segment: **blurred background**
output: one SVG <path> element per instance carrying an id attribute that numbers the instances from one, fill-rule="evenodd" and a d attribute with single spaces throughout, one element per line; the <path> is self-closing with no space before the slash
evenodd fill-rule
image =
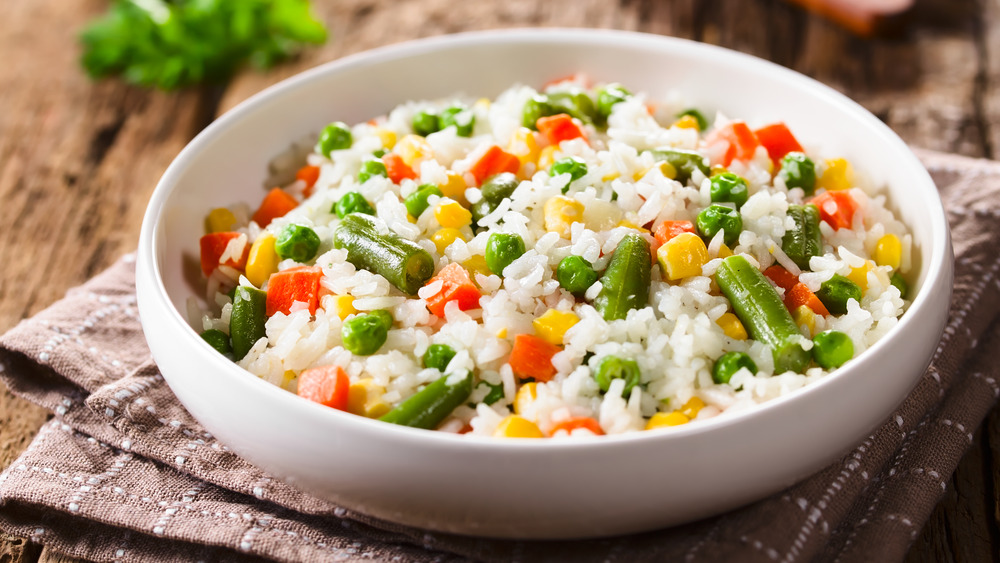
<path id="1" fill-rule="evenodd" d="M 235 6 L 266 5 L 266 0 L 203 0 L 198 33 L 186 31 L 162 11 L 183 1 L 5 0 L 0 36 L 0 146 L 0 312 L 0 333 L 35 313 L 135 248 L 145 205 L 160 175 L 185 144 L 214 118 L 261 89 L 312 66 L 370 48 L 421 37 L 483 29 L 540 26 L 614 28 L 687 38 L 750 53 L 801 72 L 846 93 L 881 119 L 913 146 L 976 157 L 997 158 L 1000 151 L 1000 0 L 476 0 L 338 0 L 290 1 L 278 26 L 258 22 Z M 993 561 L 1000 552 L 1000 472 L 1000 416 L 995 408 L 951 481 L 944 498 L 912 547 L 907 561 Z M 48 415 L 0 388 L 0 469 L 19 456 Z M 64 561 L 59 555 L 0 531 L 0 561 Z M 139 53 L 153 64 L 92 81 L 81 63 L 80 33 L 93 21 L 88 41 L 103 48 L 87 61 L 91 73 L 116 71 L 115 62 Z M 199 56 L 207 50 L 232 47 L 237 41 L 218 29 L 238 27 L 248 63 L 233 68 Z M 177 88 L 185 70 L 197 67 L 199 83 Z M 146 23 L 136 24 L 123 9 L 149 11 Z M 175 58 L 164 45 L 184 46 Z M 307 40 L 301 47 L 288 43 L 295 37 Z M 169 90 L 129 83 L 158 83 Z M 235 49 L 221 59 L 238 59 Z M 261 71 L 260 63 L 278 63 Z"/>

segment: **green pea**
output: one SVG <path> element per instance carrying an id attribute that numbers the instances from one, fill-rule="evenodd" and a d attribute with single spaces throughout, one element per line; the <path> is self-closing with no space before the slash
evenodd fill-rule
<path id="1" fill-rule="evenodd" d="M 291 259 L 297 262 L 305 263 L 315 257 L 320 245 L 320 238 L 311 228 L 300 225 L 291 224 L 286 226 L 279 232 L 275 242 L 275 251 L 281 259 Z"/>
<path id="2" fill-rule="evenodd" d="M 854 344 L 847 334 L 837 331 L 829 330 L 820 333 L 813 337 L 813 356 L 817 363 L 825 369 L 831 369 L 839 367 L 854 357 Z"/>
<path id="3" fill-rule="evenodd" d="M 550 103 L 548 97 L 542 94 L 536 94 L 530 98 L 525 104 L 522 111 L 522 125 L 533 130 L 537 130 L 536 122 L 539 118 L 554 115 L 560 111 Z"/>
<path id="4" fill-rule="evenodd" d="M 420 111 L 412 118 L 412 128 L 417 135 L 426 136 L 438 131 L 442 128 L 439 117 L 434 113 L 426 111 Z"/>
<path id="5" fill-rule="evenodd" d="M 376 213 L 372 205 L 358 192 L 349 192 L 338 200 L 331 211 L 336 214 L 338 218 L 342 219 L 351 213 L 361 213 L 374 216 Z"/>
<path id="6" fill-rule="evenodd" d="M 677 114 L 676 117 L 680 118 L 686 116 L 692 116 L 697 122 L 699 131 L 703 131 L 707 129 L 709 125 L 708 121 L 704 114 L 697 109 L 693 108 L 689 108 Z"/>
<path id="7" fill-rule="evenodd" d="M 549 172 L 550 176 L 557 176 L 563 174 L 570 174 L 570 181 L 561 189 L 564 194 L 569 190 L 569 184 L 581 178 L 587 174 L 588 168 L 586 162 L 582 159 L 575 156 L 561 159 L 552 164 Z"/>
<path id="8" fill-rule="evenodd" d="M 746 181 L 742 177 L 730 172 L 725 172 L 711 177 L 710 181 L 711 185 L 710 190 L 711 202 L 730 202 L 735 204 L 738 210 L 744 204 L 745 204 L 748 198 L 748 186 Z"/>
<path id="9" fill-rule="evenodd" d="M 590 262 L 579 256 L 572 255 L 564 258 L 560 261 L 556 273 L 557 280 L 562 288 L 578 297 L 582 297 L 588 288 L 592 286 L 598 279 L 598 274 L 594 269 Z"/>
<path id="10" fill-rule="evenodd" d="M 899 290 L 901 298 L 906 299 L 909 287 L 908 284 L 899 272 L 894 272 L 890 279 L 891 285 L 895 287 Z"/>
<path id="11" fill-rule="evenodd" d="M 511 263 L 525 253 L 526 249 L 523 239 L 518 234 L 502 233 L 493 233 L 488 237 L 485 253 L 485 258 L 487 265 L 492 273 L 502 276 L 505 268 Z"/>
<path id="12" fill-rule="evenodd" d="M 787 189 L 797 188 L 801 188 L 807 196 L 813 195 L 815 190 L 816 176 L 815 166 L 812 160 L 802 152 L 791 152 L 782 158 L 781 164 L 781 168 L 778 174 L 784 181 Z"/>
<path id="13" fill-rule="evenodd" d="M 326 126 L 321 133 L 318 142 L 318 148 L 320 153 L 329 158 L 332 151 L 347 149 L 351 147 L 353 143 L 353 137 L 351 131 L 345 123 L 341 122 L 335 122 Z"/>
<path id="14" fill-rule="evenodd" d="M 742 218 L 738 211 L 725 205 L 712 204 L 701 212 L 695 221 L 700 235 L 707 240 L 713 238 L 720 230 L 724 230 L 724 243 L 728 246 L 732 246 L 738 241 L 742 228 Z"/>
<path id="15" fill-rule="evenodd" d="M 394 319 L 390 311 L 382 309 L 378 309 L 370 312 L 369 314 L 379 319 L 387 329 L 391 329 L 394 322 Z"/>
<path id="16" fill-rule="evenodd" d="M 353 354 L 364 356 L 371 355 L 378 351 L 387 340 L 388 332 L 384 317 L 374 314 L 360 314 L 345 321 L 342 327 L 341 335 L 344 347 Z"/>
<path id="17" fill-rule="evenodd" d="M 847 313 L 847 305 L 850 299 L 855 299 L 860 305 L 863 295 L 862 289 L 856 283 L 841 275 L 835 274 L 832 278 L 822 283 L 820 288 L 816 295 L 828 310 L 831 314 L 840 315 Z"/>
<path id="18" fill-rule="evenodd" d="M 444 372 L 448 365 L 457 353 L 451 346 L 444 344 L 433 344 L 429 346 L 422 359 L 425 368 L 432 368 Z"/>
<path id="19" fill-rule="evenodd" d="M 440 120 L 440 128 L 444 129 L 451 126 L 455 126 L 457 136 L 462 137 L 471 137 L 475 122 L 475 114 L 470 110 L 460 106 L 453 106 L 446 109 L 441 113 Z"/>
<path id="20" fill-rule="evenodd" d="M 388 152 L 385 148 L 381 148 L 372 152 L 372 156 L 378 159 L 381 159 L 384 155 L 388 153 Z"/>
<path id="21" fill-rule="evenodd" d="M 485 381 L 480 381 L 479 385 L 486 385 L 490 390 L 481 401 L 488 406 L 494 404 L 505 396 L 503 384 L 491 384 Z"/>
<path id="22" fill-rule="evenodd" d="M 611 355 L 604 358 L 598 366 L 594 376 L 602 392 L 607 392 L 613 379 L 625 379 L 625 387 L 622 393 L 622 397 L 628 397 L 631 391 L 640 381 L 641 373 L 638 365 L 633 359 L 625 359 Z"/>
<path id="23" fill-rule="evenodd" d="M 211 345 L 215 350 L 224 355 L 232 354 L 232 349 L 228 335 L 222 331 L 217 329 L 208 329 L 201 333 L 201 338 Z"/>
<path id="24" fill-rule="evenodd" d="M 429 207 L 428 198 L 432 195 L 436 195 L 443 198 L 443 193 L 438 186 L 431 184 L 423 184 L 417 188 L 417 190 L 404 199 L 404 204 L 408 213 L 415 218 L 419 218 L 422 213 Z"/>
<path id="25" fill-rule="evenodd" d="M 610 115 L 614 105 L 631 97 L 632 95 L 629 91 L 619 84 L 610 84 L 599 90 L 597 94 L 597 111 L 599 115 L 606 120 Z"/>
<path id="26" fill-rule="evenodd" d="M 757 373 L 758 369 L 755 363 L 747 353 L 735 352 L 728 352 L 719 357 L 713 366 L 712 373 L 713 382 L 717 384 L 728 384 L 733 375 L 741 368 L 746 368 L 753 374 Z"/>
<path id="27" fill-rule="evenodd" d="M 384 164 L 381 160 L 374 158 L 365 160 L 362 164 L 358 177 L 359 183 L 363 183 L 373 176 L 378 176 L 387 177 L 388 173 Z"/>

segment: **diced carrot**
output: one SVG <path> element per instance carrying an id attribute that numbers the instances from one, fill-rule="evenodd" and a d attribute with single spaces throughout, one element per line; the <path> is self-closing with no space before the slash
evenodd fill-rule
<path id="1" fill-rule="evenodd" d="M 451 263 L 446 266 L 436 275 L 429 280 L 427 285 L 440 281 L 442 285 L 441 289 L 433 295 L 425 298 L 427 308 L 437 316 L 443 318 L 446 304 L 452 301 L 457 301 L 461 311 L 479 308 L 480 291 L 472 281 L 468 272 L 459 263 Z"/>
<path id="2" fill-rule="evenodd" d="M 328 365 L 305 370 L 298 377 L 297 392 L 299 396 L 326 406 L 340 410 L 347 411 L 350 381 L 346 373 L 340 366 Z"/>
<path id="3" fill-rule="evenodd" d="M 853 218 L 858 206 L 856 201 L 845 191 L 833 191 L 821 194 L 812 199 L 811 203 L 817 206 L 819 210 L 821 220 L 825 221 L 836 230 L 844 228 L 851 228 L 853 224 Z"/>
<path id="4" fill-rule="evenodd" d="M 557 370 L 552 364 L 552 357 L 562 349 L 539 337 L 528 334 L 519 334 L 515 336 L 514 343 L 508 362 L 516 376 L 522 379 L 531 378 L 540 382 L 546 382 L 552 379 Z"/>
<path id="5" fill-rule="evenodd" d="M 814 313 L 825 316 L 830 314 L 828 310 L 815 294 L 803 283 L 796 283 L 792 288 L 786 291 L 784 301 L 786 308 L 790 311 L 795 311 L 800 305 L 805 305 L 812 309 Z"/>
<path id="6" fill-rule="evenodd" d="M 265 228 L 274 219 L 284 215 L 296 207 L 298 203 L 293 197 L 280 188 L 273 188 L 264 198 L 259 208 L 254 214 L 252 218 L 261 228 Z"/>
<path id="7" fill-rule="evenodd" d="M 202 271 L 206 277 L 210 276 L 214 270 L 220 266 L 220 260 L 231 240 L 238 238 L 242 234 L 237 232 L 218 232 L 204 235 L 200 240 L 200 259 Z M 225 265 L 240 270 L 245 270 L 251 244 L 246 243 L 239 259 L 228 259 Z"/>
<path id="8" fill-rule="evenodd" d="M 787 292 L 794 286 L 799 283 L 798 278 L 783 267 L 777 264 L 776 264 L 764 270 L 764 275 Z"/>
<path id="9" fill-rule="evenodd" d="M 790 152 L 796 151 L 802 152 L 803 148 L 791 132 L 784 123 L 779 122 L 757 129 L 754 133 L 762 146 L 764 146 L 776 168 L 778 167 L 782 158 Z"/>
<path id="10" fill-rule="evenodd" d="M 520 162 L 517 157 L 504 151 L 494 144 L 482 156 L 470 169 L 470 173 L 474 176 L 477 185 L 481 184 L 484 180 L 494 175 L 504 172 L 517 173 L 520 167 Z"/>
<path id="11" fill-rule="evenodd" d="M 318 305 L 320 290 L 320 280 L 322 276 L 322 269 L 318 267 L 303 266 L 285 270 L 272 274 L 268 280 L 266 304 L 266 313 L 269 317 L 279 312 L 288 314 L 293 303 L 298 302 L 308 303 L 310 314 L 315 314 Z"/>
<path id="12" fill-rule="evenodd" d="M 320 168 L 316 166 L 306 165 L 299 169 L 296 174 L 296 179 L 305 182 L 305 187 L 303 191 L 303 196 L 308 197 L 310 196 L 320 173 Z"/>
<path id="13" fill-rule="evenodd" d="M 565 82 L 572 82 L 580 84 L 585 88 L 589 89 L 591 82 L 588 76 L 581 73 L 575 73 L 570 75 L 560 77 L 550 80 L 543 85 L 540 91 L 545 91 L 550 87 Z"/>
<path id="14" fill-rule="evenodd" d="M 394 183 L 398 184 L 404 179 L 416 179 L 417 176 L 410 166 L 409 167 L 399 154 L 393 153 L 387 153 L 382 158 L 382 163 L 386 166 L 388 178 Z"/>
<path id="15" fill-rule="evenodd" d="M 551 430 L 551 435 L 555 435 L 557 431 L 563 430 L 570 434 L 575 430 L 579 428 L 584 428 L 596 435 L 605 435 L 598 421 L 591 417 L 575 417 L 560 422 L 554 425 Z"/>
<path id="16" fill-rule="evenodd" d="M 586 142 L 586 137 L 584 133 L 568 114 L 556 114 L 556 115 L 539 118 L 536 122 L 536 126 L 540 133 L 544 134 L 551 145 L 559 145 L 562 141 L 574 139 L 583 137 Z"/>
<path id="17" fill-rule="evenodd" d="M 752 159 L 759 144 L 758 140 L 751 129 L 741 120 L 731 122 L 712 133 L 706 141 L 710 145 L 727 142 L 728 146 L 721 161 L 722 166 L 728 166 L 735 160 L 746 161 Z"/>
<path id="18" fill-rule="evenodd" d="M 667 220 L 655 227 L 653 234 L 655 239 L 660 245 L 664 244 L 671 239 L 679 234 L 687 232 L 696 234 L 695 226 L 691 221 L 681 220 Z"/>

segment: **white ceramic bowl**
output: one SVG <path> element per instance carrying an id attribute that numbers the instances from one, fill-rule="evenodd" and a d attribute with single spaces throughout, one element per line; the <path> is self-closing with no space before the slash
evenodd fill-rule
<path id="1" fill-rule="evenodd" d="M 808 476 L 859 442 L 901 402 L 925 369 L 942 333 L 950 296 L 953 264 L 948 225 L 933 182 L 906 145 L 878 119 L 836 91 L 782 67 L 739 53 L 683 40 L 624 32 L 546 29 L 472 33 L 404 43 L 341 59 L 295 76 L 250 98 L 205 129 L 172 163 L 154 192 L 143 224 L 137 266 L 138 303 L 146 338 L 165 379 L 185 406 L 211 432 L 245 458 L 298 488 L 371 516 L 428 529 L 498 537 L 567 538 L 603 536 L 659 528 L 719 513 L 764 497 Z M 805 143 L 842 156 L 889 188 L 891 205 L 913 230 L 916 251 L 913 304 L 892 333 L 834 375 L 750 411 L 658 432 L 568 440 L 498 440 L 416 430 L 369 420 L 317 405 L 255 378 L 212 350 L 185 321 L 185 299 L 201 293 L 184 261 L 196 262 L 204 215 L 210 208 L 260 198 L 268 161 L 295 140 L 334 120 L 362 122 L 406 100 L 439 98 L 456 92 L 493 97 L 516 82 L 535 85 L 579 70 L 599 81 L 617 81 L 660 98 L 673 89 L 702 108 L 745 118 L 756 124 L 783 119 Z"/>

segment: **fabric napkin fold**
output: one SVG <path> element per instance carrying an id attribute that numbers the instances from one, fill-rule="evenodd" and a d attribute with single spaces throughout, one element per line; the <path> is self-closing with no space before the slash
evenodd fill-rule
<path id="1" fill-rule="evenodd" d="M 246 462 L 204 430 L 177 401 L 150 358 L 137 315 L 134 290 L 134 257 L 128 256 L 51 307 L 0 337 L 0 377 L 14 393 L 55 413 L 21 457 L 0 474 L 0 528 L 74 556 L 100 561 L 282 560 L 509 561 L 674 561 L 889 561 L 902 559 L 943 493 L 975 430 L 1000 394 L 1000 370 L 989 353 L 1000 346 L 1000 258 L 994 243 L 1000 232 L 1000 163 L 929 152 L 918 152 L 938 186 L 948 212 L 957 259 L 954 292 L 948 325 L 931 365 L 907 400 L 878 428 L 851 452 L 810 478 L 774 496 L 720 516 L 664 530 L 607 539 L 551 542 L 492 540 L 421 531 L 369 518 L 297 491 Z"/>

